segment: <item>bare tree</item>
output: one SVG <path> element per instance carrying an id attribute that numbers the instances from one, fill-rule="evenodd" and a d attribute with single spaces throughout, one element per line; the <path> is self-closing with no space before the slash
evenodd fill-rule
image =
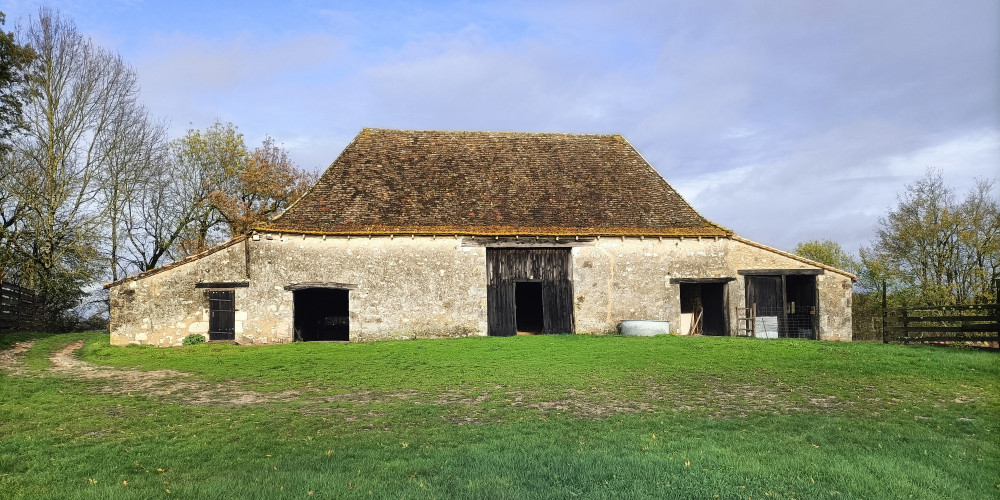
<path id="1" fill-rule="evenodd" d="M 80 286 L 97 278 L 106 261 L 101 254 L 105 223 L 108 214 L 106 172 L 122 161 L 122 150 L 133 146 L 127 138 L 135 131 L 136 117 L 143 114 L 137 102 L 138 89 L 135 72 L 118 56 L 99 47 L 78 33 L 72 22 L 43 7 L 20 35 L 39 54 L 31 70 L 29 99 L 24 104 L 25 131 L 12 140 L 14 160 L 23 169 L 11 184 L 22 212 L 20 236 L 14 246 L 21 260 L 22 273 L 30 284 L 39 291 L 50 312 L 57 314 L 75 305 L 81 295 Z"/>
<path id="2" fill-rule="evenodd" d="M 166 165 L 166 136 L 163 124 L 153 121 L 145 108 L 137 103 L 120 109 L 112 118 L 116 124 L 100 139 L 105 142 L 101 146 L 108 151 L 106 164 L 100 178 L 103 200 L 107 210 L 108 249 L 112 281 L 136 269 L 131 264 L 133 259 L 123 257 L 121 248 L 131 238 L 127 231 L 133 224 L 132 218 L 136 215 L 132 205 L 163 170 Z"/>
<path id="3" fill-rule="evenodd" d="M 129 264 L 139 271 L 149 270 L 159 265 L 203 250 L 230 237 L 246 233 L 253 225 L 284 209 L 315 182 L 316 175 L 298 169 L 293 165 L 285 151 L 268 138 L 256 149 L 248 153 L 241 135 L 234 124 L 217 122 L 205 130 L 190 129 L 184 136 L 171 142 L 167 161 L 163 168 L 152 169 L 129 201 L 126 232 L 129 242 Z"/>
<path id="4" fill-rule="evenodd" d="M 239 176 L 246 166 L 247 152 L 243 137 L 234 124 L 217 122 L 204 131 L 190 128 L 185 136 L 174 141 L 171 146 L 174 168 L 181 172 L 184 180 L 195 195 L 190 201 L 195 204 L 193 218 L 176 243 L 184 255 L 196 253 L 224 240 L 230 236 L 224 215 L 218 210 L 215 200 L 237 190 Z"/>
<path id="5" fill-rule="evenodd" d="M 162 167 L 151 170 L 150 175 L 127 202 L 126 230 L 130 265 L 140 271 L 151 270 L 160 264 L 186 255 L 185 250 L 178 242 L 191 235 L 193 225 L 205 220 L 206 214 L 210 209 L 207 199 L 210 193 L 210 182 L 206 179 L 200 165 L 193 162 L 180 161 L 171 150 Z"/>

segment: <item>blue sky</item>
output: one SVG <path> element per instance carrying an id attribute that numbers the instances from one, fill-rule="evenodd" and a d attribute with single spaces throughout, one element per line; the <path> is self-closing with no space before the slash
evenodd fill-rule
<path id="1" fill-rule="evenodd" d="M 1000 3 L 994 0 L 930 1 L 814 1 L 526 2 L 116 1 L 86 0 L 74 2 L 0 1 L 10 30 L 43 5 L 54 7 L 100 44 L 121 54 L 138 71 L 144 100 L 155 115 L 168 121 L 174 138 L 191 126 L 202 129 L 217 119 L 234 122 L 253 143 L 271 134 L 302 168 L 324 169 L 362 127 L 464 130 L 501 130 L 623 134 L 700 213 L 748 238 L 786 249 L 806 239 L 832 238 L 852 250 L 870 240 L 877 217 L 895 203 L 897 193 L 931 167 L 943 170 L 946 181 L 962 195 L 977 177 L 1000 177 Z"/>

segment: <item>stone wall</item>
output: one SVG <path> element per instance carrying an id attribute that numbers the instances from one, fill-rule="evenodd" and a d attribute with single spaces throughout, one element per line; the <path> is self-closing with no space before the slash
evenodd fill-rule
<path id="1" fill-rule="evenodd" d="M 451 337 L 486 334 L 486 285 L 485 248 L 462 247 L 460 237 L 363 237 L 273 236 L 271 240 L 265 236 L 251 246 L 251 285 L 248 299 L 261 306 L 255 306 L 258 317 L 244 327 L 246 339 L 276 338 L 286 342 L 292 340 L 293 292 L 284 290 L 284 286 L 298 283 L 327 282 L 353 285 L 349 298 L 351 340 L 362 340 Z"/>
<path id="2" fill-rule="evenodd" d="M 581 332 L 610 332 L 615 330 L 623 319 L 636 319 L 669 321 L 673 332 L 680 333 L 680 285 L 670 283 L 672 278 L 735 278 L 725 288 L 730 306 L 730 330 L 735 333 L 737 326 L 734 308 L 745 304 L 745 280 L 738 270 L 775 269 L 817 269 L 811 265 L 764 248 L 733 239 L 663 238 L 601 238 L 592 245 L 574 248 L 573 273 L 577 330 Z M 816 277 L 819 299 L 818 335 L 821 340 L 851 340 L 851 279 L 841 274 L 828 271 Z"/>
<path id="3" fill-rule="evenodd" d="M 125 280 L 109 288 L 111 343 L 116 345 L 145 344 L 164 346 L 180 345 L 184 337 L 193 334 L 208 335 L 208 289 L 195 288 L 196 283 L 209 282 L 233 282 L 246 281 L 245 242 L 238 242 L 227 247 L 186 263 L 181 264 L 139 279 Z M 246 323 L 248 299 L 247 288 L 235 288 L 235 295 L 237 336 Z"/>
<path id="4" fill-rule="evenodd" d="M 137 279 L 124 280 L 110 287 L 112 344 L 178 345 L 188 334 L 208 332 L 207 289 L 195 288 L 195 283 L 248 281 L 249 287 L 235 288 L 236 340 L 242 344 L 283 343 L 293 341 L 293 294 L 286 286 L 304 283 L 336 283 L 349 285 L 350 340 L 354 341 L 486 335 L 486 248 L 464 244 L 462 237 L 334 237 L 264 234 L 257 240 L 238 242 L 202 257 Z M 575 325 L 579 333 L 606 333 L 615 331 L 623 319 L 669 320 L 673 331 L 680 330 L 680 289 L 670 278 L 736 278 L 725 287 L 731 308 L 744 305 L 744 281 L 738 269 L 816 269 L 807 263 L 737 239 L 619 238 L 605 237 L 572 249 Z M 816 278 L 820 304 L 817 332 L 822 340 L 851 340 L 851 279 L 844 275 L 828 271 Z M 730 311 L 731 330 L 735 332 L 736 320 Z"/>
<path id="5" fill-rule="evenodd" d="M 462 247 L 460 237 L 405 237 L 341 238 L 265 235 L 258 241 L 247 240 L 198 259 L 110 287 L 112 344 L 179 345 L 187 334 L 208 332 L 208 308 L 207 289 L 195 289 L 195 283 L 249 281 L 248 288 L 235 288 L 236 342 L 243 344 L 291 343 L 293 339 L 293 293 L 284 287 L 300 283 L 336 283 L 352 285 L 349 297 L 351 340 L 364 340 L 451 337 L 486 334 L 486 291 L 485 248 Z M 249 244 L 249 279 L 247 271 L 245 245 Z"/>

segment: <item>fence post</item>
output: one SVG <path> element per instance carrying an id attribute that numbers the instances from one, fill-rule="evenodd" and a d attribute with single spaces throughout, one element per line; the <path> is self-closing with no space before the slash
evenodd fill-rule
<path id="1" fill-rule="evenodd" d="M 886 282 L 887 281 L 883 280 L 882 287 L 882 326 L 881 324 L 882 332 L 881 330 L 883 343 L 889 343 L 886 336 L 887 318 L 887 287 Z"/>
<path id="2" fill-rule="evenodd" d="M 995 302 L 996 306 L 994 309 L 994 313 L 996 322 L 997 332 L 997 336 L 1000 337 L 1000 278 L 995 278 L 993 281 L 996 292 Z"/>
<path id="3" fill-rule="evenodd" d="M 902 313 L 902 319 L 901 317 L 904 340 L 904 345 L 908 345 L 910 338 L 910 333 L 908 329 L 908 309 L 904 306 L 901 311 Z"/>

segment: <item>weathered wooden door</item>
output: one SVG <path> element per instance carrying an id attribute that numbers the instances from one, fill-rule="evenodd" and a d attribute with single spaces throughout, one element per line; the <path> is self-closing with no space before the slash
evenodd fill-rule
<path id="1" fill-rule="evenodd" d="M 213 290 L 209 292 L 209 340 L 233 340 L 235 335 L 235 321 L 234 290 Z"/>
<path id="2" fill-rule="evenodd" d="M 518 282 L 541 282 L 541 307 L 545 333 L 575 333 L 575 324 L 573 310 L 573 290 L 571 276 L 571 254 L 569 248 L 487 248 L 487 265 L 488 287 L 487 291 L 488 333 L 492 336 L 508 336 L 517 334 L 516 292 Z"/>

